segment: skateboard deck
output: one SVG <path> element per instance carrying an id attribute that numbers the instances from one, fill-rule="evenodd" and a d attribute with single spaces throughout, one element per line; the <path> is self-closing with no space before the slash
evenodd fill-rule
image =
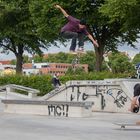
<path id="1" fill-rule="evenodd" d="M 126 128 L 126 126 L 140 126 L 140 125 L 138 125 L 135 123 L 113 123 L 116 125 L 120 126 L 122 128 Z"/>
<path id="2" fill-rule="evenodd" d="M 77 52 L 69 52 L 69 54 L 78 55 L 76 56 L 82 55 L 87 53 L 85 52 L 81 52 L 75 51 Z"/>

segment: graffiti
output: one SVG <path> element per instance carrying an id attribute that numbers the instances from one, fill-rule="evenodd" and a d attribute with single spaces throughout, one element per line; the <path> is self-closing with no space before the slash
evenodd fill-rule
<path id="1" fill-rule="evenodd" d="M 97 94 L 87 94 L 84 92 L 83 94 L 80 90 L 80 87 L 77 87 L 77 92 L 76 93 L 72 93 L 70 96 L 70 101 L 75 101 L 73 100 L 78 101 L 85 101 L 89 98 L 94 97 L 92 96 L 97 96 Z M 74 89 L 72 86 L 72 91 L 74 91 Z"/>
<path id="2" fill-rule="evenodd" d="M 51 116 L 61 116 L 68 117 L 69 106 L 67 105 L 48 105 L 48 115 Z"/>
<path id="3" fill-rule="evenodd" d="M 97 96 L 97 95 L 94 94 L 90 94 L 82 93 L 82 100 L 85 101 L 89 98 Z"/>
<path id="4" fill-rule="evenodd" d="M 114 103 L 118 106 L 116 107 L 122 108 L 120 107 L 124 107 L 124 106 L 127 101 L 128 96 L 120 89 L 113 88 L 115 89 L 109 89 L 107 92 L 107 94 L 111 96 L 114 100 Z"/>
<path id="5" fill-rule="evenodd" d="M 74 86 L 72 86 L 72 92 L 74 92 Z"/>
<path id="6" fill-rule="evenodd" d="M 85 101 L 90 98 L 94 96 L 95 96 L 97 95 L 93 95 L 89 94 L 91 95 L 88 94 L 79 92 L 80 93 L 76 93 L 75 96 L 72 94 L 70 96 L 70 101 L 74 101 L 76 98 L 76 101 L 80 101 L 81 98 L 81 101 Z"/>
<path id="7" fill-rule="evenodd" d="M 86 89 L 83 93 L 82 91 L 84 91 L 79 87 L 75 87 L 77 88 L 77 91 L 78 92 L 73 92 L 70 96 L 70 101 L 86 101 L 90 98 L 96 97 L 100 96 L 101 98 L 101 109 L 104 110 L 106 106 L 106 99 L 105 95 L 107 94 L 108 95 L 112 98 L 114 103 L 115 103 L 118 108 L 120 108 L 124 107 L 126 102 L 127 102 L 128 98 L 128 97 L 121 89 L 117 88 L 113 88 L 109 89 L 109 87 L 105 85 L 96 85 L 98 86 L 94 86 L 94 91 L 96 91 L 96 93 L 94 94 L 90 94 L 86 93 Z M 76 91 L 76 90 L 74 90 L 74 86 L 72 90 L 74 91 Z"/>
<path id="8" fill-rule="evenodd" d="M 79 87 L 77 87 L 77 100 L 78 102 L 81 94 Z"/>
<path id="9" fill-rule="evenodd" d="M 72 101 L 77 97 L 76 101 L 77 100 L 78 102 L 81 94 L 80 89 L 80 87 L 77 87 L 77 92 L 75 97 L 72 93 L 70 96 L 70 101 Z M 74 87 L 72 87 L 72 92 L 74 92 Z"/>
<path id="10" fill-rule="evenodd" d="M 89 97 L 89 95 L 85 93 L 83 93 L 82 98 L 83 101 L 87 100 Z"/>
<path id="11" fill-rule="evenodd" d="M 103 92 L 104 94 L 107 88 L 107 86 L 103 85 L 102 86 L 98 85 L 96 87 L 96 94 L 97 96 L 102 94 Z"/>
<path id="12" fill-rule="evenodd" d="M 106 105 L 106 102 L 104 97 L 101 93 L 101 108 L 103 111 Z"/>

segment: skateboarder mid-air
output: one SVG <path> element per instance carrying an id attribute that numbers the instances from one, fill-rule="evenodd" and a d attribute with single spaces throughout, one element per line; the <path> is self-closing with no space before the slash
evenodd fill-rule
<path id="1" fill-rule="evenodd" d="M 86 29 L 86 21 L 83 19 L 80 20 L 75 18 L 71 16 L 59 5 L 55 5 L 55 6 L 57 9 L 61 9 L 60 10 L 68 20 L 68 22 L 64 27 L 63 26 L 61 30 L 61 34 L 64 38 L 68 39 L 72 39 L 70 48 L 70 52 L 75 52 L 76 46 L 76 42 L 78 38 L 78 51 L 82 51 L 80 52 L 84 51 L 84 39 L 85 35 L 88 36 L 88 37 L 96 47 L 100 47 L 99 46 L 97 42 L 92 36 L 93 35 L 90 35 Z"/>

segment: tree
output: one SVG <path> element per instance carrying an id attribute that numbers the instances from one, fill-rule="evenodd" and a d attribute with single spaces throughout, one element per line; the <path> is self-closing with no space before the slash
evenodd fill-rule
<path id="1" fill-rule="evenodd" d="M 112 22 L 117 21 L 122 22 L 122 30 L 123 30 L 127 31 L 129 28 L 134 29 L 140 29 L 140 21 L 139 23 L 140 15 L 140 1 L 138 0 L 106 0 L 104 5 L 101 8 L 101 12 L 103 13 L 109 17 L 111 23 Z"/>
<path id="2" fill-rule="evenodd" d="M 83 64 L 88 64 L 88 68 L 89 72 L 95 70 L 95 60 L 96 62 L 95 57 L 95 53 L 92 51 L 87 51 L 86 54 L 81 55 L 79 59 L 80 59 L 80 63 Z"/>
<path id="3" fill-rule="evenodd" d="M 83 68 L 79 66 L 80 67 L 69 67 L 67 71 L 66 70 L 66 75 L 81 75 L 86 73 Z"/>
<path id="4" fill-rule="evenodd" d="M 37 63 L 38 62 L 42 62 L 57 63 L 70 63 L 70 64 L 72 63 L 74 59 L 78 58 L 81 65 L 82 64 L 88 64 L 89 67 L 88 68 L 89 71 L 91 71 L 95 70 L 95 53 L 92 51 L 87 51 L 86 54 L 80 54 L 80 56 L 79 56 L 72 54 L 61 52 L 52 54 L 48 54 L 48 56 L 47 57 L 43 57 L 38 55 L 36 55 L 31 59 L 35 60 L 33 61 Z M 29 59 L 26 55 L 26 58 L 24 55 L 24 62 L 29 62 L 29 60 L 27 59 Z"/>
<path id="5" fill-rule="evenodd" d="M 140 52 L 138 55 L 137 53 L 133 59 L 132 63 L 135 65 L 139 63 L 140 63 Z"/>
<path id="6" fill-rule="evenodd" d="M 69 54 L 62 52 L 58 52 L 60 53 L 52 54 L 48 54 L 48 59 L 47 57 L 48 62 L 53 62 L 56 63 L 54 62 L 59 63 L 70 63 L 72 62 L 69 62 L 69 58 L 68 60 Z"/>
<path id="7" fill-rule="evenodd" d="M 36 27 L 33 22 L 31 16 L 29 9 L 29 1 L 27 0 L 11 0 L 13 1 L 7 0 L 1 0 L 0 3 L 3 7 L 3 8 L 0 13 L 0 46 L 3 50 L 5 52 L 11 51 L 15 54 L 16 58 L 16 73 L 20 73 L 19 74 L 22 72 L 23 56 L 24 51 L 28 51 L 30 53 L 37 53 L 41 55 L 42 54 L 41 47 L 43 48 L 47 47 L 43 44 L 46 44 L 46 40 L 41 39 L 37 34 L 36 31 Z"/>
<path id="8" fill-rule="evenodd" d="M 103 59 L 103 54 L 108 51 L 112 50 L 113 51 L 117 49 L 117 44 L 120 43 L 127 42 L 132 45 L 135 40 L 136 40 L 138 31 L 130 28 L 126 30 L 121 30 L 123 25 L 125 21 L 119 22 L 121 21 L 117 21 L 107 22 L 110 21 L 110 17 L 102 12 L 100 9 L 104 4 L 106 0 L 97 0 L 95 4 L 91 4 L 91 0 L 72 0 L 67 2 L 67 4 L 65 0 L 58 0 L 56 3 L 56 0 L 51 0 L 45 1 L 47 0 L 40 0 L 38 3 L 38 0 L 32 0 L 32 7 L 30 8 L 32 12 L 32 16 L 34 19 L 35 24 L 38 26 L 38 31 L 41 36 L 44 37 L 51 42 L 55 42 L 59 40 L 62 41 L 62 39 L 59 35 L 60 28 L 66 23 L 66 21 L 58 10 L 54 8 L 54 4 L 59 3 L 68 13 L 77 18 L 82 19 L 80 18 L 84 18 L 87 20 L 89 33 L 91 33 L 98 42 L 100 47 L 98 48 L 95 47 L 96 62 L 95 67 L 97 71 L 101 71 Z"/>
<path id="9" fill-rule="evenodd" d="M 109 64 L 114 74 L 115 73 L 131 73 L 134 69 L 131 62 L 130 61 L 128 57 L 129 56 L 124 55 L 126 54 L 121 53 L 117 52 L 119 53 L 113 53 L 109 55 L 109 61 L 110 59 Z"/>

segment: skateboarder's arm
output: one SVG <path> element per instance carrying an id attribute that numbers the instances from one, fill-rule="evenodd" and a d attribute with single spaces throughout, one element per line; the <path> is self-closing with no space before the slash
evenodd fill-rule
<path id="1" fill-rule="evenodd" d="M 89 34 L 87 35 L 88 37 L 93 43 L 96 47 L 99 47 L 99 45 L 96 40 L 92 37 L 93 36 Z"/>
<path id="2" fill-rule="evenodd" d="M 59 5 L 55 5 L 56 8 L 60 9 L 60 10 L 64 15 L 66 18 L 69 16 L 65 10 Z"/>
<path id="3" fill-rule="evenodd" d="M 131 100 L 131 105 L 129 111 L 133 112 L 133 110 L 136 104 L 136 97 L 133 97 L 132 102 Z"/>

